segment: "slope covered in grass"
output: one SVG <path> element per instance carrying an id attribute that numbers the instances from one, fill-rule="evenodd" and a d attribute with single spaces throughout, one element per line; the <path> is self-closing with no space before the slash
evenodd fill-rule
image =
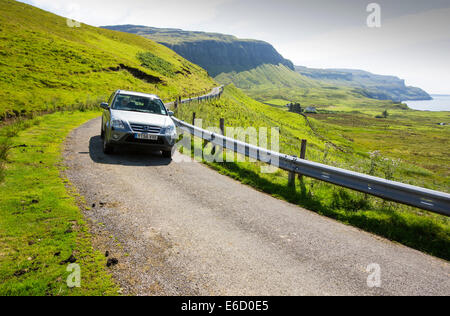
<path id="1" fill-rule="evenodd" d="M 139 36 L 97 28 L 83 24 L 79 27 L 69 27 L 66 19 L 25 4 L 10 0 L 0 0 L 0 118 L 22 114 L 32 111 L 52 110 L 56 108 L 109 96 L 116 89 L 128 89 L 158 94 L 162 98 L 198 93 L 216 85 L 204 70 L 183 58 L 164 46 Z M 168 64 L 171 71 L 166 71 Z"/>
<path id="2" fill-rule="evenodd" d="M 388 118 L 381 120 L 363 113 L 351 113 L 334 112 L 308 115 L 308 121 L 301 115 L 287 111 L 285 107 L 260 103 L 249 97 L 233 85 L 228 85 L 222 99 L 211 103 L 202 103 L 179 108 L 177 114 L 190 123 L 193 110 L 197 113 L 197 117 L 204 120 L 204 126 L 217 126 L 220 118 L 225 118 L 226 126 L 243 127 L 280 127 L 280 152 L 292 155 L 299 155 L 301 139 L 308 140 L 308 159 L 319 162 L 329 162 L 338 166 L 360 172 L 369 173 L 372 164 L 370 152 L 379 151 L 383 156 L 402 160 L 402 164 L 395 169 L 395 180 L 448 192 L 449 178 L 448 157 L 444 144 L 449 137 L 450 129 L 436 124 L 429 118 L 435 116 L 437 121 L 449 115 L 445 113 L 428 113 L 401 110 L 391 111 Z M 385 178 L 384 171 L 378 170 L 373 174 Z M 421 127 L 413 127 L 420 122 Z"/>

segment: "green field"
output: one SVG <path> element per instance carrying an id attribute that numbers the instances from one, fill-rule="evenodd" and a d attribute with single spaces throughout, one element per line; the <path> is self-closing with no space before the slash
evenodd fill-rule
<path id="1" fill-rule="evenodd" d="M 275 106 L 282 108 L 284 108 L 288 103 L 289 105 L 290 101 L 283 99 L 269 99 L 271 100 L 267 100 L 263 103 L 270 105 Z"/>
<path id="2" fill-rule="evenodd" d="M 221 100 L 207 103 L 194 103 L 180 107 L 176 113 L 178 118 L 191 122 L 192 112 L 196 112 L 196 117 L 203 120 L 203 127 L 218 127 L 220 118 L 224 118 L 226 127 L 280 127 L 280 152 L 299 156 L 301 139 L 307 139 L 308 143 L 306 159 L 381 177 L 448 192 L 449 182 L 448 155 L 442 155 L 448 148 L 441 148 L 450 137 L 448 126 L 443 128 L 431 123 L 412 132 L 408 128 L 408 124 L 423 124 L 427 120 L 426 114 L 415 111 L 394 112 L 387 120 L 379 120 L 368 114 L 361 114 L 354 116 L 344 112 L 340 114 L 322 114 L 308 117 L 314 132 L 303 116 L 272 106 L 260 103 L 251 99 L 234 86 L 227 86 Z M 325 215 L 445 259 L 450 259 L 450 223 L 448 218 L 417 209 L 386 201 L 312 179 L 305 179 L 301 184 L 297 179 L 297 191 L 287 188 L 287 172 L 281 171 L 271 174 L 260 174 L 260 163 L 244 162 L 234 163 L 215 163 L 209 164 L 212 168 L 265 192 Z M 347 124 L 355 124 L 355 126 L 346 126 L 340 123 L 334 124 L 330 123 L 333 117 L 347 120 Z M 443 114 L 431 114 L 440 118 Z M 426 143 L 417 141 L 427 139 Z M 364 127 L 369 122 L 370 127 Z M 211 150 L 210 146 L 205 150 Z"/>
<path id="3" fill-rule="evenodd" d="M 70 185 L 69 181 L 62 176 L 63 167 L 61 154 L 62 144 L 70 130 L 99 115 L 98 111 L 79 112 L 75 111 L 48 115 L 23 122 L 1 130 L 0 143 L 10 142 L 12 147 L 6 160 L 6 176 L 0 187 L 0 295 L 46 295 L 50 296 L 69 295 L 117 295 L 119 290 L 106 270 L 106 258 L 92 248 L 91 239 L 87 225 L 78 206 L 84 207 L 83 200 Z M 64 263 L 72 254 L 81 268 L 81 287 L 70 289 L 65 282 L 70 273 L 66 271 L 68 263 Z"/>
<path id="4" fill-rule="evenodd" d="M 198 94 L 216 85 L 203 69 L 189 62 L 164 46 L 139 36 L 97 28 L 82 24 L 80 28 L 68 26 L 66 19 L 22 3 L 10 0 L 0 0 L 0 88 L 0 120 L 10 117 L 18 116 L 35 111 L 52 111 L 73 105 L 96 102 L 107 97 L 116 89 L 128 89 L 157 94 L 163 99 L 167 98 L 171 99 L 178 95 Z"/>

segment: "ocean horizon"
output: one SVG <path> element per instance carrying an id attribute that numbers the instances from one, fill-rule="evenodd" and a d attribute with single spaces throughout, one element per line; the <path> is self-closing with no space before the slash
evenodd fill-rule
<path id="1" fill-rule="evenodd" d="M 410 101 L 404 101 L 405 105 L 406 103 L 410 109 L 418 110 L 423 111 L 450 111 L 450 94 L 431 94 L 430 96 L 434 99 L 432 100 Z"/>

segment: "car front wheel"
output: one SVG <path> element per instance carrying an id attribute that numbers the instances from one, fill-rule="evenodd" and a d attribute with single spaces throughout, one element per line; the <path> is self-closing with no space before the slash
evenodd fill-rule
<path id="1" fill-rule="evenodd" d="M 114 147 L 107 142 L 106 137 L 104 137 L 103 140 L 103 150 L 104 154 L 108 154 L 107 155 L 115 153 L 114 152 Z"/>
<path id="2" fill-rule="evenodd" d="M 101 131 L 100 135 L 102 139 L 104 139 L 105 133 L 104 128 L 103 119 L 102 117 L 101 127 Z"/>
<path id="3" fill-rule="evenodd" d="M 162 151 L 162 155 L 164 158 L 168 158 L 171 159 L 173 155 L 173 150 L 168 150 L 170 151 Z"/>

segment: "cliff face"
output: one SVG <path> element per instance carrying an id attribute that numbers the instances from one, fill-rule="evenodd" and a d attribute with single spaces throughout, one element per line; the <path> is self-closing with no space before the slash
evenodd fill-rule
<path id="1" fill-rule="evenodd" d="M 227 42 L 210 40 L 203 40 L 199 41 L 176 44 L 172 44 L 161 42 L 160 43 L 170 48 L 185 58 L 207 70 L 211 76 L 215 77 L 221 73 L 240 72 L 250 70 L 265 64 L 271 64 L 275 65 L 282 64 L 293 70 L 294 67 L 291 61 L 284 59 L 269 43 L 258 41 L 246 41 L 236 40 L 231 42 Z"/>
<path id="2" fill-rule="evenodd" d="M 431 100 L 430 95 L 420 88 L 414 87 L 406 86 L 404 80 L 394 76 L 387 76 L 372 74 L 372 73 L 360 70 L 344 69 L 315 69 L 299 66 L 294 66 L 297 72 L 309 78 L 332 84 L 360 88 L 360 92 L 367 97 L 382 100 L 392 100 L 398 102 L 412 100 Z"/>
<path id="3" fill-rule="evenodd" d="M 271 44 L 261 41 L 239 39 L 233 36 L 220 34 L 200 32 L 193 32 L 174 29 L 159 29 L 150 27 L 129 25 L 124 25 L 120 26 L 105 26 L 104 28 L 141 35 L 158 42 L 168 47 L 176 52 L 183 57 L 207 70 L 210 75 L 214 77 L 221 73 L 240 72 L 250 70 L 264 64 L 283 65 L 294 71 L 294 66 L 292 62 L 283 58 L 275 49 Z"/>

